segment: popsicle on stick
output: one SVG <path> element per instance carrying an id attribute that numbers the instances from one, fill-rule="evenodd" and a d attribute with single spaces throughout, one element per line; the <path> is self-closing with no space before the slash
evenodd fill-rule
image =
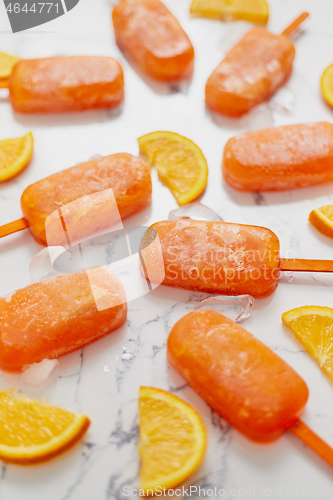
<path id="1" fill-rule="evenodd" d="M 28 227 L 38 243 L 48 245 L 45 226 L 47 220 L 51 221 L 50 216 L 55 213 L 54 226 L 54 232 L 59 231 L 59 242 L 54 238 L 51 244 L 66 245 L 66 241 L 63 241 L 61 222 L 57 211 L 66 205 L 87 195 L 104 191 L 112 188 L 121 219 L 123 219 L 140 211 L 150 203 L 152 186 L 149 168 L 139 159 L 127 153 L 121 153 L 95 159 L 59 172 L 28 186 L 23 193 L 21 199 L 21 206 L 24 218 L 0 227 L 0 237 L 19 231 Z M 99 205 L 90 226 L 83 223 L 77 210 L 77 222 L 76 226 L 80 233 L 81 238 L 87 237 L 95 232 L 97 226 L 102 229 L 111 223 L 105 215 L 109 205 L 109 199 L 101 195 L 100 199 L 95 200 Z M 84 215 L 87 207 L 82 202 L 81 215 Z"/>
<path id="2" fill-rule="evenodd" d="M 19 372 L 32 363 L 37 363 L 46 358 L 51 359 L 57 358 L 85 346 L 120 327 L 126 321 L 127 311 L 126 296 L 122 285 L 116 276 L 103 268 L 95 268 L 88 273 L 61 274 L 31 285 L 0 298 L 0 369 L 9 372 Z"/>
<path id="3" fill-rule="evenodd" d="M 333 449 L 320 438 L 299 419 L 308 399 L 308 389 L 302 378 L 284 361 L 271 350 L 242 327 L 215 310 L 202 309 L 189 313 L 179 320 L 171 330 L 167 344 L 167 353 L 170 364 L 203 399 L 225 420 L 248 438 L 257 442 L 271 442 L 277 439 L 287 430 L 291 431 L 333 467 Z"/>
<path id="4" fill-rule="evenodd" d="M 220 222 L 199 221 L 182 219 L 163 221 L 151 225 L 152 234 L 158 234 L 163 256 L 164 266 L 164 278 L 161 284 L 193 290 L 230 295 L 248 294 L 256 298 L 262 298 L 271 295 L 277 287 L 281 270 L 324 272 L 333 272 L 333 260 L 321 261 L 317 260 L 285 259 L 280 259 L 280 245 L 278 237 L 269 229 L 262 227 Z M 154 266 L 156 269 L 156 276 L 160 276 L 160 262 L 148 246 L 145 256 L 145 261 L 149 267 L 152 282 Z"/>
<path id="5" fill-rule="evenodd" d="M 326 122 L 319 122 L 306 124 L 296 124 L 246 132 L 229 139 L 225 146 L 223 156 L 222 171 L 225 181 L 233 188 L 242 191 L 270 191 L 294 189 L 316 185 L 333 181 L 333 124 Z"/>
<path id="6" fill-rule="evenodd" d="M 156 80 L 163 82 L 177 81 L 189 78 L 193 71 L 194 49 L 188 37 L 177 20 L 160 0 L 120 0 L 112 12 L 113 25 L 117 43 L 120 48 L 136 65 L 143 73 Z"/>
<path id="7" fill-rule="evenodd" d="M 8 87 L 10 100 L 14 111 L 22 113 L 55 113 L 80 111 L 92 109 L 114 108 L 122 102 L 124 95 L 124 82 L 123 71 L 119 63 L 114 58 L 95 56 L 62 56 L 37 59 L 20 60 L 15 64 L 9 77 L 0 81 L 0 88 Z"/>
<path id="8" fill-rule="evenodd" d="M 295 49 L 294 44 L 288 38 L 308 15 L 304 13 L 280 35 L 276 35 L 261 27 L 257 27 L 246 34 L 231 50 L 207 80 L 205 93 L 207 107 L 217 113 L 231 117 L 239 117 L 246 113 L 252 108 L 272 96 L 288 79 L 292 71 Z"/>

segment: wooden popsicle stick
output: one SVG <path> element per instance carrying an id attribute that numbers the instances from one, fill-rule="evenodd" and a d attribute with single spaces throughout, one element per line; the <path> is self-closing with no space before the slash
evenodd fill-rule
<path id="1" fill-rule="evenodd" d="M 1 238 L 10 234 L 20 231 L 29 227 L 28 222 L 23 218 L 17 220 L 4 225 L 0 227 L 0 238 Z"/>
<path id="2" fill-rule="evenodd" d="M 9 86 L 9 78 L 3 78 L 5 79 L 0 79 L 0 88 L 8 88 Z"/>
<path id="3" fill-rule="evenodd" d="M 303 21 L 309 16 L 309 13 L 305 12 L 304 12 L 281 33 L 281 35 L 288 36 L 292 35 Z"/>
<path id="4" fill-rule="evenodd" d="M 318 455 L 328 464 L 333 468 L 333 448 L 326 443 L 316 434 L 301 420 L 297 420 L 288 430 L 290 431 Z"/>
<path id="5" fill-rule="evenodd" d="M 281 259 L 280 266 L 281 271 L 293 271 L 314 272 L 333 272 L 333 260 L 322 260 L 300 259 Z"/>

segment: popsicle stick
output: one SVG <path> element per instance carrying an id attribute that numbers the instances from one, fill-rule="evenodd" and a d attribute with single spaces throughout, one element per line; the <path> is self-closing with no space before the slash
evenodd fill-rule
<path id="1" fill-rule="evenodd" d="M 281 259 L 280 268 L 283 271 L 293 271 L 314 272 L 333 272 L 333 260 L 322 260 L 300 259 Z"/>
<path id="2" fill-rule="evenodd" d="M 1 238 L 10 234 L 20 231 L 29 227 L 28 222 L 23 218 L 17 220 L 4 225 L 0 227 L 0 238 Z"/>
<path id="3" fill-rule="evenodd" d="M 0 79 L 0 88 L 8 88 L 9 86 L 9 79 L 7 78 L 3 79 Z"/>
<path id="4" fill-rule="evenodd" d="M 301 420 L 297 420 L 288 430 L 292 432 L 296 436 L 310 448 L 318 455 L 328 464 L 333 468 L 333 448 L 326 443 L 316 434 L 303 422 Z"/>
<path id="5" fill-rule="evenodd" d="M 288 36 L 292 35 L 300 25 L 309 15 L 309 13 L 305 12 L 304 12 L 281 33 L 281 35 Z"/>

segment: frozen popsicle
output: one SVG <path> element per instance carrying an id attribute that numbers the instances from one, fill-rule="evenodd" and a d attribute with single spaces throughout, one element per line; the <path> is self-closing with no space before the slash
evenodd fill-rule
<path id="1" fill-rule="evenodd" d="M 120 327 L 126 320 L 127 313 L 126 296 L 122 285 L 116 276 L 102 268 L 95 268 L 89 278 L 85 272 L 80 273 L 59 275 L 31 285 L 0 298 L 0 369 L 9 372 L 18 372 L 33 363 L 39 362 L 46 358 L 50 359 L 57 358 L 85 346 Z M 103 309 L 103 300 L 115 306 Z"/>
<path id="2" fill-rule="evenodd" d="M 276 35 L 261 27 L 255 28 L 249 32 L 235 45 L 209 77 L 206 84 L 206 106 L 217 113 L 231 117 L 239 117 L 246 113 L 252 108 L 272 96 L 288 79 L 292 71 L 295 54 L 295 48 L 288 36 L 309 14 L 303 14 L 281 35 Z"/>
<path id="3" fill-rule="evenodd" d="M 212 222 L 181 219 L 157 222 L 150 227 L 143 240 L 145 244 L 150 232 L 153 239 L 158 234 L 163 256 L 164 266 L 164 278 L 162 284 L 192 290 L 230 295 L 248 294 L 257 298 L 263 298 L 273 293 L 278 284 L 281 270 L 325 272 L 333 272 L 333 261 L 308 260 L 296 259 L 281 259 L 279 238 L 271 231 L 263 227 L 220 222 Z M 154 273 L 158 279 L 161 275 L 161 262 L 148 246 L 145 252 L 145 263 L 149 266 L 150 280 L 154 283 Z"/>
<path id="4" fill-rule="evenodd" d="M 293 432 L 311 447 L 333 467 L 333 450 L 309 429 L 299 418 L 302 413 L 308 399 L 308 389 L 302 378 L 284 361 L 271 350 L 242 327 L 215 310 L 202 309 L 189 313 L 179 320 L 171 330 L 167 344 L 167 353 L 170 364 L 201 397 L 225 420 L 248 438 L 258 442 L 270 442 L 276 440 L 288 429 Z"/>
<path id="5" fill-rule="evenodd" d="M 333 181 L 333 125 L 327 121 L 307 124 L 296 124 L 243 133 L 230 139 L 226 144 L 224 149 L 222 169 L 224 178 L 229 185 L 235 189 L 243 191 L 262 191 L 283 190 L 306 187 Z"/>
<path id="6" fill-rule="evenodd" d="M 115 35 L 118 46 L 135 64 L 143 73 L 156 80 L 163 82 L 171 82 L 189 78 L 193 71 L 194 49 L 188 37 L 176 19 L 160 0 L 120 0 L 112 12 L 112 17 Z"/>
<path id="7" fill-rule="evenodd" d="M 93 109 L 114 108 L 122 102 L 124 94 L 124 81 L 122 68 L 116 60 L 108 57 L 90 56 L 72 56 L 68 57 L 56 57 L 21 60 L 14 65 L 12 72 L 6 84 L 1 86 L 8 86 L 10 99 L 14 111 L 22 113 L 54 113 L 79 111 Z"/>
<path id="8" fill-rule="evenodd" d="M 40 243 L 47 245 L 45 226 L 46 221 L 53 213 L 57 214 L 60 235 L 61 226 L 58 214 L 58 209 L 73 201 L 94 193 L 102 192 L 112 187 L 120 216 L 123 219 L 140 211 L 150 203 L 152 186 L 149 168 L 138 158 L 126 153 L 119 153 L 95 159 L 59 172 L 41 180 L 27 187 L 21 196 L 21 205 L 24 218 L 6 225 L 0 228 L 0 237 L 25 228 L 29 227 L 35 239 Z M 78 219 L 77 228 L 80 232 L 80 239 L 87 237 L 95 232 L 97 226 L 101 229 L 108 226 L 110 222 L 106 216 L 109 200 L 101 195 L 100 199 L 96 200 L 99 204 L 90 225 L 79 219 L 80 213 L 77 213 Z M 65 245 L 60 236 L 58 242 L 54 238 L 50 245 Z M 82 215 L 85 211 L 86 206 L 82 204 Z"/>

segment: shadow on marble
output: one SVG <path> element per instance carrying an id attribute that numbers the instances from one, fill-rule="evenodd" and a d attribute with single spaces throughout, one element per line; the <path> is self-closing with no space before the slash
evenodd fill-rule
<path id="1" fill-rule="evenodd" d="M 212 111 L 212 110 L 205 106 L 205 113 L 206 117 L 219 127 L 234 132 L 239 132 L 239 133 L 251 130 L 255 130 L 267 128 L 274 126 L 274 119 L 272 110 L 267 101 L 257 106 L 240 118 L 236 118 L 228 117 Z"/>
<path id="2" fill-rule="evenodd" d="M 283 281 L 281 278 L 280 284 L 287 285 L 288 287 L 295 286 L 299 286 L 320 287 L 324 286 L 328 288 L 332 287 L 333 292 L 333 273 L 305 272 L 295 272 L 292 280 L 283 278 Z M 328 297 L 327 304 L 322 304 L 331 307 L 332 303 Z M 311 300 L 309 300 L 307 305 L 311 305 Z"/>
<path id="3" fill-rule="evenodd" d="M 187 94 L 193 79 L 193 75 L 189 78 L 184 80 L 166 83 L 157 81 L 150 77 L 141 70 L 136 63 L 132 61 L 128 55 L 124 52 L 122 52 L 122 55 L 130 67 L 150 89 L 156 94 L 160 96 L 166 96 L 176 94 L 176 93 Z"/>
<path id="4" fill-rule="evenodd" d="M 78 372 L 76 371 L 73 372 L 73 368 L 79 367 L 79 370 L 82 364 L 86 364 L 91 360 L 107 351 L 112 347 L 116 345 L 121 346 L 127 333 L 128 325 L 128 318 L 124 325 L 112 332 L 97 340 L 81 349 L 75 351 L 59 358 L 59 366 L 57 370 L 59 377 L 65 378 L 77 376 Z M 103 370 L 104 361 L 101 361 L 101 370 Z M 118 361 L 114 358 L 114 365 Z"/>
<path id="5" fill-rule="evenodd" d="M 311 234 L 314 238 L 319 240 L 322 243 L 333 248 L 333 238 L 326 236 L 320 232 L 313 226 L 308 222 L 309 227 Z"/>
<path id="6" fill-rule="evenodd" d="M 123 225 L 125 228 L 131 226 L 144 226 L 148 223 L 147 222 L 151 216 L 153 208 L 153 201 L 151 204 L 144 209 L 137 213 L 123 220 L 122 221 Z"/>
<path id="7" fill-rule="evenodd" d="M 117 107 L 112 109 L 92 110 L 88 110 L 79 112 L 65 113 L 35 114 L 24 114 L 13 112 L 14 119 L 20 124 L 25 127 L 32 127 L 36 128 L 49 127 L 84 126 L 116 120 L 121 114 L 123 110 L 124 102 Z"/>
<path id="8" fill-rule="evenodd" d="M 296 203 L 301 201 L 310 200 L 332 195 L 332 183 L 297 189 L 282 191 L 256 192 L 246 192 L 234 190 L 222 179 L 222 186 L 229 199 L 235 203 L 242 206 L 268 205 L 270 206 L 291 203 Z M 318 203 L 314 202 L 314 208 L 317 208 Z"/>
<path id="9" fill-rule="evenodd" d="M 299 453 L 306 457 L 309 462 L 311 462 L 311 466 L 316 468 L 327 475 L 330 478 L 332 478 L 332 467 L 330 466 L 313 451 L 306 445 L 290 432 L 286 432 L 283 437 L 289 443 L 299 451 Z"/>
<path id="10" fill-rule="evenodd" d="M 25 229 L 21 231 L 4 237 L 0 239 L 0 255 L 4 256 L 3 255 L 7 253 L 10 253 L 19 246 L 27 246 L 31 247 L 31 259 L 44 247 L 36 242 L 33 238 L 31 234 L 29 229 Z"/>
<path id="11" fill-rule="evenodd" d="M 164 285 L 161 285 L 152 291 L 151 291 L 149 295 L 157 299 L 161 299 L 164 301 L 168 301 L 174 303 L 181 303 L 186 304 L 194 309 L 196 304 L 203 300 L 208 299 L 206 298 L 222 295 L 219 291 L 216 294 L 190 290 L 180 288 L 176 288 Z M 268 297 L 261 299 L 255 299 L 251 309 L 254 311 L 259 310 L 266 307 L 271 303 L 274 298 L 274 293 Z M 208 309 L 210 307 L 207 305 Z M 186 313 L 184 311 L 184 316 Z"/>

